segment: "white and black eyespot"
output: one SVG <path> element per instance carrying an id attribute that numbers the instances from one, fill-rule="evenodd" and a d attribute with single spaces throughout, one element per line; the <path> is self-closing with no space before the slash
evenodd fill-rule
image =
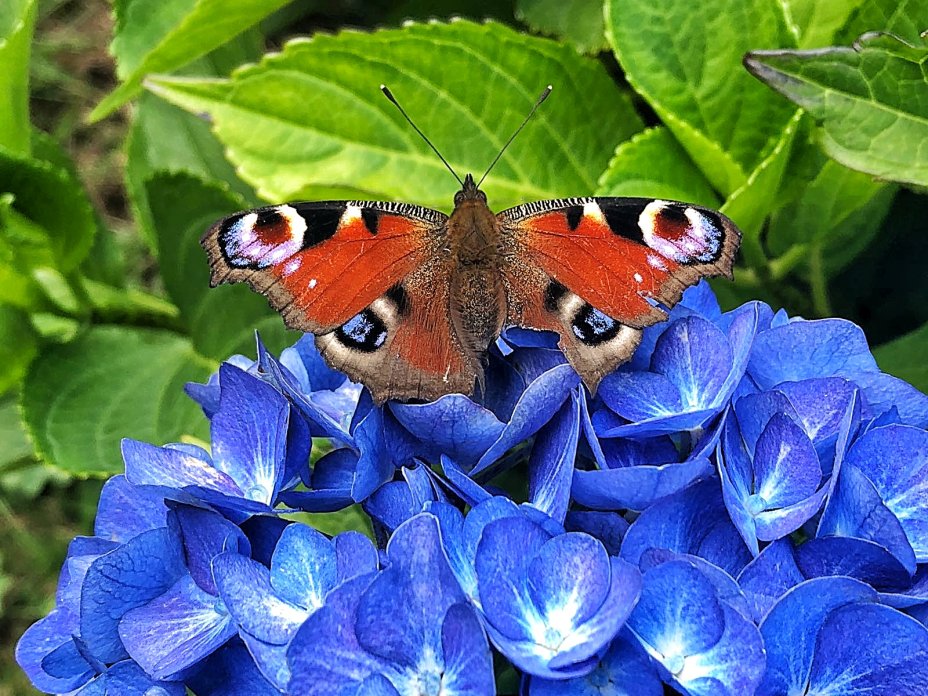
<path id="1" fill-rule="evenodd" d="M 608 316 L 588 303 L 584 303 L 576 313 L 571 324 L 572 332 L 581 342 L 588 346 L 595 346 L 611 340 L 618 334 L 623 325 Z"/>
<path id="2" fill-rule="evenodd" d="M 336 339 L 344 346 L 349 349 L 367 353 L 374 352 L 385 344 L 387 336 L 387 327 L 385 323 L 375 312 L 372 308 L 368 308 L 353 317 L 334 332 Z"/>
<path id="3" fill-rule="evenodd" d="M 242 214 L 227 220 L 219 232 L 219 246 L 229 264 L 236 267 L 261 269 L 281 262 L 292 256 L 302 248 L 307 227 L 305 220 L 290 206 L 282 205 Z"/>
<path id="4" fill-rule="evenodd" d="M 638 222 L 642 235 L 642 241 L 659 254 L 680 264 L 707 263 L 717 260 L 720 253 L 724 234 L 721 219 L 707 211 L 702 211 L 692 207 L 656 200 L 648 204 L 641 212 Z"/>

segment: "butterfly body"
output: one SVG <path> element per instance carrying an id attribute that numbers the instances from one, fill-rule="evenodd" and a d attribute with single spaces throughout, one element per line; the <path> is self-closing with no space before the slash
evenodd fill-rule
<path id="1" fill-rule="evenodd" d="M 451 215 L 407 204 L 358 201 L 333 201 L 272 206 L 231 216 L 215 224 L 201 240 L 210 258 L 212 284 L 244 281 L 263 294 L 291 328 L 314 333 L 320 352 L 332 366 L 367 386 L 378 403 L 390 398 L 431 400 L 453 392 L 470 394 L 482 379 L 486 350 L 508 325 L 558 332 L 562 351 L 590 389 L 635 352 L 643 328 L 663 319 L 686 287 L 709 275 L 729 275 L 741 234 L 730 221 L 714 211 L 683 203 L 633 198 L 573 198 L 529 203 L 494 214 L 470 174 L 466 176 Z"/>

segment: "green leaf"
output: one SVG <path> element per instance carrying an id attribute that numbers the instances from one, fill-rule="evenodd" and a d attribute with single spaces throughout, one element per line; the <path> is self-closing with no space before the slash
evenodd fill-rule
<path id="1" fill-rule="evenodd" d="M 772 255 L 781 256 L 797 245 L 822 244 L 826 269 L 832 275 L 865 249 L 879 228 L 892 200 L 896 187 L 873 179 L 871 176 L 851 170 L 827 158 L 816 176 L 807 183 L 799 197 L 779 209 L 771 219 L 767 237 L 767 245 Z"/>
<path id="2" fill-rule="evenodd" d="M 33 449 L 23 428 L 15 393 L 5 394 L 0 399 L 0 471 L 17 462 L 32 459 Z"/>
<path id="3" fill-rule="evenodd" d="M 711 186 L 667 128 L 655 127 L 642 132 L 619 145 L 612 160 L 600 180 L 596 195 L 613 196 L 648 197 L 689 202 L 711 207 L 718 207 L 719 201 Z"/>
<path id="4" fill-rule="evenodd" d="M 79 182 L 66 170 L 49 162 L 23 157 L 0 149 L 0 193 L 12 193 L 12 209 L 19 215 L 45 231 L 49 245 L 59 270 L 66 273 L 76 268 L 89 251 L 97 229 L 93 209 Z"/>
<path id="5" fill-rule="evenodd" d="M 195 346 L 200 353 L 220 361 L 235 353 L 254 353 L 254 330 L 259 330 L 263 341 L 275 352 L 293 343 L 300 334 L 286 331 L 280 316 L 269 308 L 266 299 L 242 285 L 209 288 L 209 268 L 205 254 L 199 244 L 200 237 L 217 220 L 241 209 L 245 204 L 242 199 L 217 185 L 207 183 L 188 174 L 158 174 L 147 183 L 147 196 L 151 204 L 159 251 L 163 281 L 168 292 L 180 310 L 182 320 Z"/>
<path id="6" fill-rule="evenodd" d="M 145 76 L 157 72 L 170 72 L 224 44 L 285 4 L 289 0 L 237 0 L 233 4 L 223 0 L 162 0 L 155 2 L 144 0 L 118 0 L 115 5 L 116 31 L 111 50 L 117 60 L 117 73 L 123 83 L 94 109 L 90 116 L 90 121 L 99 120 L 138 94 Z"/>
<path id="7" fill-rule="evenodd" d="M 583 53 L 594 54 L 604 50 L 608 47 L 605 37 L 603 11 L 603 4 L 600 0 L 516 0 L 516 17 L 537 32 L 565 39 Z"/>
<path id="8" fill-rule="evenodd" d="M 13 194 L 0 194 L 0 302 L 7 303 L 26 310 L 31 310 L 42 307 L 45 301 L 43 294 L 29 272 L 33 267 L 54 263 L 48 235 L 44 230 L 13 209 Z"/>
<path id="9" fill-rule="evenodd" d="M 159 444 L 179 440 L 182 435 L 207 436 L 206 422 L 198 406 L 185 396 L 182 386 L 188 381 L 204 381 L 216 365 L 197 354 L 188 340 L 170 332 L 99 325 L 72 342 L 49 347 L 33 363 L 24 383 L 21 406 L 28 433 L 45 461 L 78 477 L 110 475 L 122 470 L 119 442 L 125 436 Z"/>
<path id="10" fill-rule="evenodd" d="M 921 0 L 856 0 L 857 7 L 837 37 L 836 44 L 849 44 L 864 33 L 877 31 L 891 33 L 912 44 L 919 42 L 921 33 L 928 28 L 928 4 Z"/>
<path id="11" fill-rule="evenodd" d="M 781 47 L 793 45 L 778 4 L 764 0 L 706 0 L 698 4 L 685 0 L 606 0 L 606 35 L 630 83 L 650 104 L 718 191 L 727 197 L 744 184 L 750 174 L 766 158 L 775 145 L 795 110 L 761 89 L 741 67 L 743 53 L 758 46 Z"/>
<path id="12" fill-rule="evenodd" d="M 29 87 L 29 60 L 32 37 L 38 2 L 34 0 L 4 0 L 0 5 L 0 67 L 0 120 L 0 146 L 15 154 L 26 155 L 30 152 Z"/>
<path id="13" fill-rule="evenodd" d="M 882 370 L 903 379 L 924 392 L 928 392 L 928 323 L 919 328 L 890 342 L 878 347 L 872 352 Z"/>
<path id="14" fill-rule="evenodd" d="M 760 238 L 763 223 L 776 206 L 778 191 L 790 158 L 791 148 L 803 114 L 797 110 L 782 132 L 774 147 L 750 174 L 744 184 L 728 197 L 721 211 L 730 217 L 739 227 L 743 234 L 742 246 L 744 255 L 749 264 L 758 269 L 766 265 L 766 257 L 761 247 Z"/>
<path id="15" fill-rule="evenodd" d="M 830 156 L 848 167 L 894 181 L 928 186 L 928 81 L 924 72 L 924 62 L 928 57 L 928 45 L 911 46 L 889 36 L 865 36 L 855 48 L 835 48 L 813 51 L 754 51 L 745 62 L 756 76 L 805 109 L 822 125 L 821 136 L 823 148 Z"/>
<path id="16" fill-rule="evenodd" d="M 288 43 L 282 53 L 268 55 L 257 65 L 237 71 L 229 81 L 152 78 L 147 82 L 153 91 L 193 113 L 208 112 L 218 136 L 243 179 L 255 186 L 263 199 L 284 200 L 350 191 L 354 197 L 400 199 L 443 208 L 448 208 L 457 185 L 434 154 L 379 91 L 378 85 L 384 82 L 460 174 L 485 170 L 548 82 L 555 91 L 495 167 L 484 187 L 496 209 L 528 200 L 591 193 L 617 144 L 642 127 L 627 96 L 619 90 L 600 63 L 577 54 L 571 47 L 517 33 L 502 24 L 457 21 L 449 24 L 431 23 L 369 33 L 346 31 L 336 36 L 321 35 Z"/>
<path id="17" fill-rule="evenodd" d="M 868 0 L 780 0 L 784 8 L 788 25 L 795 37 L 797 48 L 814 48 L 833 45 L 835 37 L 861 4 L 866 4 Z M 862 34 L 858 31 L 854 36 Z M 894 0 L 893 4 L 900 4 Z"/>
<path id="18" fill-rule="evenodd" d="M 29 364 L 37 353 L 37 340 L 27 315 L 23 312 L 11 306 L 0 304 L 0 394 L 4 393 L 21 380 Z"/>

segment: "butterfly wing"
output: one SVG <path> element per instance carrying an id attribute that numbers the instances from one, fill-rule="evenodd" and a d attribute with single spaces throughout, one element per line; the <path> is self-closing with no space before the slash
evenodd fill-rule
<path id="1" fill-rule="evenodd" d="M 438 392 L 471 391 L 476 376 L 473 360 L 466 356 L 454 338 L 447 307 L 450 272 L 440 253 L 445 243 L 448 217 L 441 212 L 405 204 L 350 201 L 329 201 L 273 206 L 240 213 L 217 222 L 200 240 L 209 257 L 212 284 L 244 282 L 267 297 L 271 306 L 281 313 L 288 327 L 317 334 L 317 345 L 329 364 L 368 386 L 377 402 L 392 398 L 430 398 Z"/>
<path id="2" fill-rule="evenodd" d="M 586 384 L 594 391 L 602 377 L 630 358 L 640 340 L 640 330 L 666 318 L 666 311 L 655 305 L 674 306 L 686 288 L 706 276 L 730 275 L 741 234 L 734 224 L 721 214 L 705 208 L 678 202 L 633 198 L 572 198 L 532 203 L 505 210 L 498 215 L 506 261 L 503 271 L 509 295 L 509 323 L 559 332 L 563 350 Z"/>

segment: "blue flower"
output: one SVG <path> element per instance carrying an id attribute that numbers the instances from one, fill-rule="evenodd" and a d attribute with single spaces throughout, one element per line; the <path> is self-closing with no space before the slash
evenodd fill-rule
<path id="1" fill-rule="evenodd" d="M 280 689 L 285 690 L 291 678 L 286 656 L 289 645 L 299 628 L 312 613 L 324 605 L 329 592 L 353 577 L 377 571 L 377 552 L 369 540 L 358 532 L 346 532 L 331 540 L 306 525 L 292 524 L 283 529 L 271 558 L 270 568 L 237 551 L 225 551 L 212 560 L 212 572 L 218 592 L 259 669 L 266 679 Z"/>
<path id="2" fill-rule="evenodd" d="M 850 382 L 836 378 L 820 378 L 785 384 L 776 390 L 745 396 L 738 400 L 726 421 L 718 455 L 718 461 L 726 507 L 745 541 L 756 556 L 759 551 L 758 541 L 773 541 L 797 530 L 820 510 L 831 487 L 827 485 L 832 472 L 837 470 L 852 429 L 856 427 L 857 390 Z"/>
<path id="3" fill-rule="evenodd" d="M 714 583 L 691 561 L 680 559 L 657 565 L 644 573 L 641 598 L 628 622 L 629 627 L 648 653 L 659 665 L 666 681 L 683 692 L 695 696 L 714 696 L 718 694 L 750 694 L 761 680 L 765 667 L 764 647 L 760 634 L 754 624 L 721 596 Z"/>
<path id="4" fill-rule="evenodd" d="M 489 648 L 481 624 L 457 582 L 442 548 L 437 519 L 424 512 L 401 525 L 392 536 L 386 551 L 388 566 L 382 571 L 354 577 L 328 593 L 324 605 L 308 618 L 291 642 L 288 652 L 292 676 L 287 694 L 375 693 L 380 694 L 440 693 L 455 696 L 476 696 L 493 692 L 493 673 Z"/>
<path id="5" fill-rule="evenodd" d="M 824 577 L 803 582 L 787 592 L 772 608 L 760 626 L 767 652 L 768 667 L 757 693 L 761 696 L 801 693 L 827 693 L 836 695 L 921 693 L 928 682 L 928 629 L 913 619 L 892 608 L 878 604 L 876 592 L 865 584 L 846 577 Z"/>
<path id="6" fill-rule="evenodd" d="M 566 533 L 558 523 L 529 505 L 520 507 L 503 498 L 491 498 L 474 508 L 464 519 L 452 506 L 432 506 L 439 517 L 451 564 L 464 590 L 479 609 L 489 636 L 497 648 L 519 668 L 530 674 L 549 679 L 564 679 L 586 674 L 595 667 L 599 653 L 617 635 L 637 599 L 641 578 L 636 568 L 616 557 L 610 557 L 601 541 L 583 532 Z"/>

